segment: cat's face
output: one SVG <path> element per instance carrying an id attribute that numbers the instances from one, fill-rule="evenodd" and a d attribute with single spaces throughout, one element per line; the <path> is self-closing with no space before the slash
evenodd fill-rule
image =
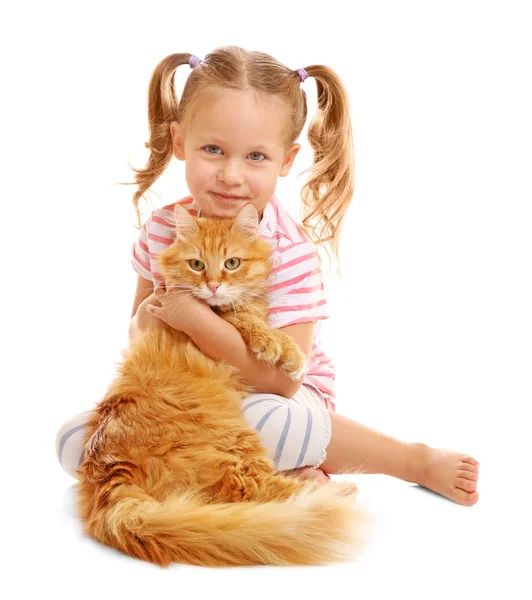
<path id="1" fill-rule="evenodd" d="M 185 289 L 214 307 L 229 308 L 245 305 L 250 301 L 265 294 L 269 283 L 268 279 L 272 266 L 270 258 L 272 248 L 269 243 L 261 239 L 258 233 L 258 213 L 251 204 L 245 205 L 234 219 L 195 218 L 183 207 L 176 203 L 174 211 L 176 223 L 176 241 L 157 256 L 168 289 L 175 288 Z"/>

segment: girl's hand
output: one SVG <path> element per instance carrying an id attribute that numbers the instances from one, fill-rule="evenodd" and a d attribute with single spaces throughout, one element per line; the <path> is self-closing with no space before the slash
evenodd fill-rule
<path id="1" fill-rule="evenodd" d="M 159 302 L 154 291 L 152 294 L 142 301 L 142 302 L 138 307 L 136 314 L 137 320 L 136 322 L 138 329 L 142 331 L 148 327 L 158 327 L 163 328 L 167 327 L 166 323 L 154 315 L 149 313 L 147 309 L 149 305 Z"/>
<path id="2" fill-rule="evenodd" d="M 174 329 L 186 333 L 189 325 L 201 318 L 202 314 L 208 313 L 212 313 L 210 306 L 205 302 L 195 297 L 190 290 L 182 289 L 167 289 L 162 285 L 155 288 L 154 294 L 156 299 L 147 305 L 147 309 L 148 313 L 153 316 L 162 321 Z"/>

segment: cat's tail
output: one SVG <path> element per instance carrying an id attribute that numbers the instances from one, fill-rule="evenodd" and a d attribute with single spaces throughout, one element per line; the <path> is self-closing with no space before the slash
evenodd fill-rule
<path id="1" fill-rule="evenodd" d="M 205 566 L 280 565 L 318 565 L 334 562 L 355 560 L 363 549 L 365 525 L 375 521 L 368 512 L 355 504 L 356 486 L 334 482 L 319 486 L 307 481 L 290 499 L 265 502 L 206 503 L 191 490 L 159 503 L 135 485 L 119 485 L 111 493 L 114 498 L 97 520 L 92 517 L 87 524 L 87 532 L 100 541 L 119 549 L 134 557 L 166 566 L 174 562 Z"/>

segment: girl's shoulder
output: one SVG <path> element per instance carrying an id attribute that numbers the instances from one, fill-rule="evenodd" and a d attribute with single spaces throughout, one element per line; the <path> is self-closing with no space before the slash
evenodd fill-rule
<path id="1" fill-rule="evenodd" d="M 174 203 L 155 209 L 146 220 L 139 233 L 137 240 L 132 244 L 131 261 L 136 272 L 144 278 L 155 282 L 161 279 L 160 269 L 156 258 L 159 253 L 173 243 L 175 239 L 175 222 L 173 209 L 176 203 L 183 204 L 192 214 L 195 209 L 193 199 L 189 196 Z"/>
<path id="2" fill-rule="evenodd" d="M 300 245 L 304 243 L 309 247 L 314 246 L 314 243 L 301 224 L 297 222 L 285 208 L 281 204 L 275 195 L 274 195 L 265 210 L 264 216 L 267 221 L 265 228 L 270 235 L 278 240 L 277 244 L 280 249 L 295 244 Z"/>

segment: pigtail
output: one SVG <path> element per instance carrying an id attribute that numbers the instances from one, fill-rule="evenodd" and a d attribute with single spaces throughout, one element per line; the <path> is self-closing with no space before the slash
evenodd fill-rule
<path id="1" fill-rule="evenodd" d="M 148 98 L 148 114 L 150 138 L 146 145 L 150 152 L 146 167 L 142 169 L 131 168 L 135 173 L 135 182 L 124 185 L 139 185 L 133 199 L 140 229 L 141 220 L 137 202 L 167 167 L 173 156 L 170 126 L 173 120 L 184 125 L 194 112 L 194 105 L 203 90 L 213 89 L 252 90 L 269 95 L 278 96 L 285 100 L 291 129 L 287 133 L 287 143 L 294 144 L 303 129 L 307 117 L 306 94 L 301 85 L 307 75 L 315 78 L 318 93 L 317 112 L 308 129 L 308 139 L 314 154 L 312 166 L 303 173 L 311 173 L 301 191 L 303 228 L 312 241 L 323 246 L 327 253 L 330 245 L 337 260 L 341 225 L 354 191 L 354 155 L 348 95 L 338 75 L 327 66 L 317 65 L 295 71 L 262 52 L 249 52 L 235 46 L 226 46 L 214 50 L 201 61 L 196 61 L 185 85 L 179 102 L 175 93 L 173 78 L 178 65 L 188 64 L 192 55 L 187 53 L 169 55 L 157 65 L 150 80 Z"/>
<path id="2" fill-rule="evenodd" d="M 137 169 L 129 165 L 135 173 L 135 183 L 125 184 L 126 185 L 138 185 L 138 189 L 133 196 L 133 201 L 140 229 L 141 223 L 138 201 L 164 171 L 173 157 L 172 144 L 170 129 L 171 122 L 177 120 L 179 103 L 174 89 L 174 75 L 177 67 L 184 64 L 188 65 L 191 54 L 183 53 L 169 55 L 158 64 L 153 73 L 149 84 L 148 103 L 149 141 L 144 144 L 151 151 L 145 168 Z"/>
<path id="3" fill-rule="evenodd" d="M 309 179 L 302 188 L 301 197 L 303 202 L 302 223 L 313 239 L 327 249 L 327 243 L 331 247 L 335 257 L 339 260 L 339 240 L 341 224 L 354 193 L 354 153 L 348 94 L 338 76 L 330 67 L 315 65 L 306 69 L 308 75 L 315 78 L 317 86 L 317 112 L 308 129 L 308 140 L 314 152 L 313 165 L 303 173 L 310 173 Z"/>

